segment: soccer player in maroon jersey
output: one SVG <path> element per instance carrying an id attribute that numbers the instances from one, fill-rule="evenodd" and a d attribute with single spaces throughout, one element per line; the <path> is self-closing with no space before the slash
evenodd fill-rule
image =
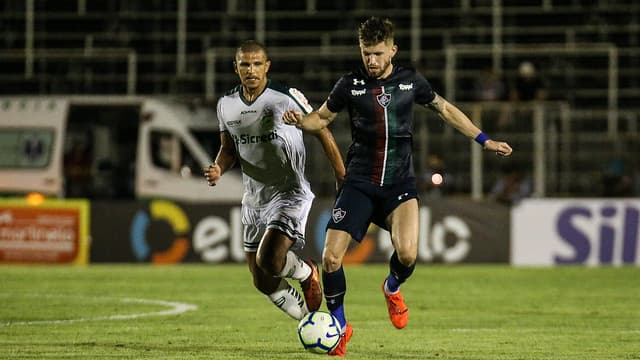
<path id="1" fill-rule="evenodd" d="M 490 151 L 502 156 L 509 156 L 513 149 L 505 142 L 491 140 L 460 110 L 433 91 L 428 81 L 415 69 L 394 64 L 392 60 L 398 50 L 394 42 L 394 27 L 391 20 L 371 17 L 359 26 L 359 42 L 363 67 L 340 78 L 324 103 L 319 109 L 306 115 L 298 111 L 285 112 L 283 118 L 285 122 L 309 131 L 316 131 L 327 126 L 341 110 L 347 109 L 350 115 L 352 140 L 347 156 L 345 181 L 339 192 L 328 224 L 323 255 L 323 284 L 327 307 L 341 322 L 343 332 L 340 344 L 330 355 L 342 356 L 346 355 L 346 345 L 353 331 L 345 316 L 343 307 L 346 283 L 342 262 L 351 240 L 361 242 L 371 221 L 390 232 L 394 250 L 390 260 L 390 273 L 381 284 L 391 322 L 398 329 L 404 328 L 408 321 L 408 309 L 398 287 L 413 273 L 417 256 L 418 232 L 418 211 L 417 192 L 412 153 L 412 138 L 413 104 L 419 104 L 437 112 L 443 120 Z"/>

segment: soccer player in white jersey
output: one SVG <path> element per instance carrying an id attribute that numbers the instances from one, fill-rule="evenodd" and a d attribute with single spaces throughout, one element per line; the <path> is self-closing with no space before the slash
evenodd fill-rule
<path id="1" fill-rule="evenodd" d="M 302 130 L 282 123 L 282 115 L 285 111 L 294 110 L 308 113 L 313 110 L 301 91 L 271 82 L 267 77 L 270 64 L 265 46 L 250 39 L 242 43 L 236 51 L 234 67 L 241 83 L 218 100 L 217 112 L 221 133 L 221 146 L 214 163 L 205 170 L 205 176 L 210 186 L 215 186 L 222 174 L 239 162 L 242 170 L 245 191 L 242 202 L 242 220 L 244 227 L 244 249 L 255 287 L 264 294 L 279 308 L 293 318 L 299 320 L 309 311 L 316 311 L 322 303 L 322 292 L 317 265 L 313 260 L 301 260 L 294 251 L 303 246 L 306 222 L 314 195 L 304 174 L 305 152 Z M 321 143 L 332 166 L 338 182 L 343 181 L 345 170 L 339 149 L 330 131 L 324 130 L 313 133 Z M 296 289 L 286 279 L 299 280 L 304 296 L 304 301 Z"/>

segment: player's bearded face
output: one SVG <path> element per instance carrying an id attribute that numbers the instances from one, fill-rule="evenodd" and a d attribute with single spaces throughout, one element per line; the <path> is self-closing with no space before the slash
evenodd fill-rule
<path id="1" fill-rule="evenodd" d="M 370 77 L 379 78 L 386 78 L 391 73 L 392 69 L 391 62 L 397 51 L 397 46 L 393 44 L 392 39 L 387 41 L 378 43 L 374 45 L 366 45 L 360 42 L 360 46 L 363 63 Z"/>
<path id="2" fill-rule="evenodd" d="M 267 75 L 270 65 L 270 61 L 268 60 L 264 51 L 256 51 L 252 52 L 240 52 L 236 54 L 235 71 L 238 75 L 243 86 L 244 87 L 249 90 L 256 90 L 266 86 L 267 79 Z"/>

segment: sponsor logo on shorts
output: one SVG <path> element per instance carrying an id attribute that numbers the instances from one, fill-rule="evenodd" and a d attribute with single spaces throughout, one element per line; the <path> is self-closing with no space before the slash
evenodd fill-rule
<path id="1" fill-rule="evenodd" d="M 332 212 L 332 218 L 336 224 L 337 223 L 340 222 L 345 217 L 346 213 L 346 211 L 345 211 L 340 208 L 334 208 Z"/>
<path id="2" fill-rule="evenodd" d="M 406 193 L 404 193 L 400 195 L 396 198 L 401 201 L 402 200 L 408 196 L 410 194 Z"/>

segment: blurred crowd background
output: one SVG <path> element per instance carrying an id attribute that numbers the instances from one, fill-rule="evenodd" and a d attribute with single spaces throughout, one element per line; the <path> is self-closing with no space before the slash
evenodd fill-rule
<path id="1" fill-rule="evenodd" d="M 214 106 L 217 98 L 238 83 L 231 65 L 236 46 L 245 39 L 256 39 L 267 44 L 272 62 L 271 78 L 302 90 L 315 108 L 321 104 L 339 76 L 360 64 L 356 32 L 359 22 L 372 15 L 388 17 L 396 23 L 397 62 L 417 67 L 428 79 L 437 92 L 458 105 L 492 137 L 508 140 L 516 152 L 507 162 L 475 153 L 469 140 L 451 130 L 426 109 L 416 110 L 415 155 L 422 195 L 431 197 L 463 195 L 513 204 L 523 197 L 627 197 L 640 195 L 640 147 L 638 127 L 640 84 L 640 3 L 633 0 L 459 0 L 447 1 L 417 0 L 371 1 L 179 0 L 1 0 L 0 5 L 0 25 L 3 35 L 0 45 L 0 93 L 44 95 L 143 95 L 182 98 L 198 106 Z M 308 173 L 317 194 L 332 195 L 333 180 L 316 142 L 309 141 Z M 331 129 L 345 152 L 351 132 L 345 115 L 335 121 Z M 433 173 L 440 174 L 443 181 L 434 182 Z"/>

